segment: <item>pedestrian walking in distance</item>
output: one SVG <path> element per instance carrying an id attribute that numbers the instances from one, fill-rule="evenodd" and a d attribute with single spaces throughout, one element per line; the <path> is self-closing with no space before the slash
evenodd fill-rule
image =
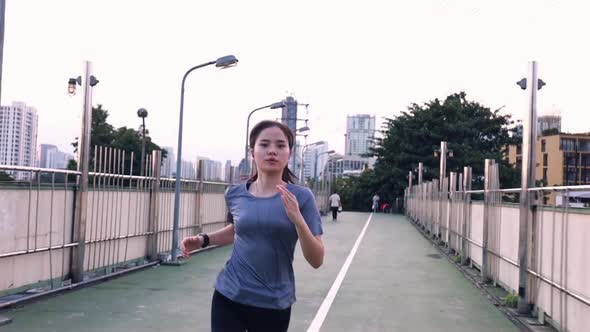
<path id="1" fill-rule="evenodd" d="M 342 206 L 341 203 L 340 197 L 336 192 L 332 192 L 334 193 L 329 197 L 330 206 L 333 218 L 332 221 L 337 221 L 338 212 L 341 211 Z"/>

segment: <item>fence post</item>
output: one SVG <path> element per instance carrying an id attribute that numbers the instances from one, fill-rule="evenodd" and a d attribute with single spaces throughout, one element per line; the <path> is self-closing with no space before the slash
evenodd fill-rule
<path id="1" fill-rule="evenodd" d="M 449 192 L 448 207 L 449 211 L 446 224 L 447 225 L 446 242 L 448 247 L 451 248 L 451 235 L 453 218 L 457 217 L 453 213 L 453 202 L 457 185 L 457 172 L 450 172 L 449 183 Z"/>
<path id="2" fill-rule="evenodd" d="M 203 219 L 201 214 L 202 210 L 202 203 L 204 186 L 203 182 L 204 174 L 203 170 L 204 166 L 204 160 L 198 160 L 198 168 L 197 175 L 198 181 L 197 190 L 196 211 L 196 224 L 198 227 L 198 232 L 203 232 L 202 223 L 202 219 Z"/>
<path id="3" fill-rule="evenodd" d="M 490 193 L 491 179 L 491 168 L 495 161 L 491 159 L 485 159 L 484 182 L 484 204 L 483 223 L 482 252 L 482 257 L 481 276 L 483 279 L 484 283 L 488 281 L 488 238 L 490 217 L 490 213 L 492 197 L 493 193 Z"/>
<path id="4" fill-rule="evenodd" d="M 461 264 L 466 266 L 468 256 L 467 254 L 469 242 L 468 241 L 469 234 L 468 233 L 468 223 L 471 224 L 471 194 L 466 192 L 471 190 L 472 178 L 472 167 L 464 167 L 463 187 L 465 191 L 465 194 L 463 203 L 464 213 L 464 220 L 461 231 L 462 235 L 461 254 Z"/>
<path id="5" fill-rule="evenodd" d="M 434 215 L 431 225 L 430 234 L 431 238 L 436 239 L 438 232 L 440 216 L 440 203 L 441 197 L 439 179 L 433 179 L 433 190 L 432 192 L 433 196 L 433 200 L 436 201 L 436 205 L 434 206 L 433 217 Z"/>
<path id="6" fill-rule="evenodd" d="M 527 298 L 528 276 L 528 255 L 529 227 L 532 223 L 534 216 L 533 195 L 527 190 L 535 186 L 536 160 L 536 149 L 535 145 L 537 136 L 537 91 L 539 88 L 539 81 L 537 75 L 537 63 L 533 60 L 530 64 L 528 86 L 530 102 L 528 115 L 523 127 L 522 159 L 521 178 L 520 208 L 519 231 L 519 247 L 518 251 L 519 255 L 519 282 L 518 293 L 519 297 L 517 309 L 519 313 L 528 313 L 531 307 Z"/>
<path id="7" fill-rule="evenodd" d="M 78 170 L 81 174 L 79 178 L 78 188 L 76 200 L 75 215 L 73 231 L 74 241 L 77 245 L 72 252 L 71 266 L 72 280 L 75 283 L 83 281 L 84 273 L 85 243 L 87 212 L 88 186 L 90 151 L 90 141 L 92 117 L 92 86 L 91 78 L 95 79 L 92 75 L 92 63 L 88 61 L 85 62 L 84 86 L 84 105 L 82 121 L 82 129 L 78 145 Z"/>
<path id="8" fill-rule="evenodd" d="M 157 245 L 158 241 L 159 203 L 160 180 L 161 170 L 161 151 L 155 149 L 152 154 L 152 169 L 153 171 L 152 186 L 150 194 L 150 204 L 148 222 L 148 232 L 152 233 L 149 237 L 147 257 L 150 262 L 155 261 L 158 259 Z"/>

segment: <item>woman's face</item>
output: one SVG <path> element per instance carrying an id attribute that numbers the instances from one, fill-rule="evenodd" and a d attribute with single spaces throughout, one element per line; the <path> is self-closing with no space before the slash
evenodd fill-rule
<path id="1" fill-rule="evenodd" d="M 274 173 L 278 172 L 282 174 L 283 170 L 288 163 L 290 156 L 290 151 L 287 138 L 281 129 L 277 127 L 272 127 L 262 130 L 256 140 L 252 153 L 252 157 L 256 164 L 259 172 Z"/>

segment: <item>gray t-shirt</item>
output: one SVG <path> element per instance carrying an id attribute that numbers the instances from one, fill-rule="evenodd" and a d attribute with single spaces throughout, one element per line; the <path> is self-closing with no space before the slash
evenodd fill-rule
<path id="1" fill-rule="evenodd" d="M 228 298 L 239 303 L 258 307 L 274 309 L 286 309 L 296 301 L 294 275 L 292 264 L 294 252 L 298 238 L 294 224 L 288 218 L 279 193 L 271 197 L 263 198 L 256 197 L 249 193 L 245 182 L 244 184 L 230 186 L 226 191 L 225 195 L 230 217 L 230 222 L 234 222 L 235 232 L 234 245 L 231 257 L 217 277 L 215 289 Z M 323 235 L 320 215 L 313 194 L 308 188 L 288 183 L 287 188 L 297 199 L 303 217 L 313 235 Z"/>

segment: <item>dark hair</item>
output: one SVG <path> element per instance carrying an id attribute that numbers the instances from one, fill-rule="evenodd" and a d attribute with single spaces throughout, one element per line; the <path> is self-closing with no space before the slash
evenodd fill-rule
<path id="1" fill-rule="evenodd" d="M 276 127 L 280 129 L 284 133 L 286 137 L 288 142 L 289 150 L 292 151 L 293 149 L 295 139 L 293 134 L 289 127 L 280 122 L 268 120 L 264 120 L 255 125 L 252 129 L 249 136 L 249 144 L 252 150 L 253 149 L 256 141 L 262 131 L 269 128 Z M 296 176 L 290 170 L 287 165 L 284 169 L 282 175 L 282 180 L 288 183 L 295 183 Z M 254 167 L 252 172 L 254 172 L 248 181 L 249 182 L 255 181 L 257 179 L 258 175 Z"/>

